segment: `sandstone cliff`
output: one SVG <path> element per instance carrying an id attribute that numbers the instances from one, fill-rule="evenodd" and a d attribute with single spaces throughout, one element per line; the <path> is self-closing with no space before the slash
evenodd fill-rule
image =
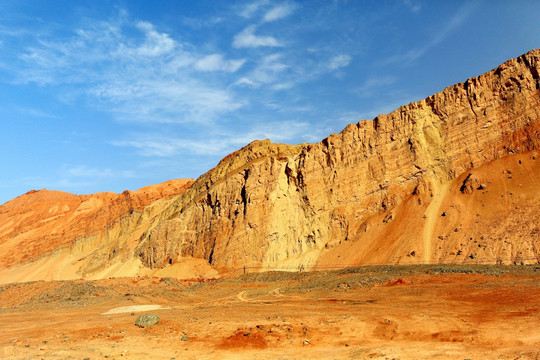
<path id="1" fill-rule="evenodd" d="M 507 62 L 490 72 L 450 87 L 421 101 L 404 106 L 389 114 L 348 126 L 339 134 L 333 134 L 319 143 L 290 146 L 261 141 L 253 143 L 225 159 L 214 169 L 203 176 L 159 216 L 159 221 L 143 235 L 137 251 L 146 267 L 161 267 L 179 255 L 203 258 L 217 268 L 234 268 L 242 265 L 292 269 L 320 266 L 341 266 L 372 263 L 463 261 L 468 258 L 455 255 L 454 247 L 480 240 L 461 232 L 451 245 L 437 246 L 440 209 L 449 190 L 455 192 L 454 181 L 470 171 L 508 155 L 533 151 L 540 147 L 540 50 L 535 50 Z M 535 263 L 540 256 L 537 230 L 530 229 L 518 237 L 511 234 L 505 237 L 510 244 L 503 247 L 496 246 L 477 256 L 487 262 L 511 262 L 520 257 Z M 528 225 L 538 224 L 538 201 L 526 208 Z M 528 175 L 538 180 L 539 170 L 526 155 Z M 534 180 L 529 189 L 530 195 L 538 197 L 538 182 Z M 502 226 L 503 222 L 493 219 L 492 227 Z M 468 210 L 463 208 L 464 220 L 468 218 Z M 500 227 L 499 232 L 503 233 L 511 228 Z"/>
<path id="2" fill-rule="evenodd" d="M 254 142 L 223 159 L 218 165 L 191 184 L 185 182 L 176 196 L 153 202 L 158 196 L 134 203 L 131 195 L 94 195 L 98 202 L 107 197 L 108 207 L 96 207 L 85 219 L 76 216 L 87 199 L 65 194 L 61 206 L 44 209 L 46 217 L 25 215 L 31 203 L 51 194 L 27 194 L 0 207 L 0 269 L 27 263 L 38 255 L 24 255 L 36 243 L 46 255 L 61 247 L 62 264 L 72 276 L 97 277 L 146 273 L 177 276 L 181 266 L 199 269 L 187 273 L 198 275 L 213 274 L 208 264 L 222 272 L 240 268 L 296 270 L 387 263 L 481 262 L 486 263 L 537 263 L 540 259 L 540 163 L 538 159 L 540 144 L 540 50 L 535 50 L 507 62 L 487 73 L 450 87 L 421 101 L 404 106 L 389 114 L 348 126 L 339 134 L 333 134 L 319 143 L 294 145 L 274 144 L 267 140 Z M 44 259 L 29 264 L 27 273 L 44 268 Z M 47 237 L 36 240 L 37 229 L 47 230 Z M 6 215 L 7 205 L 19 209 Z M 57 271 L 53 278 L 66 277 Z"/>

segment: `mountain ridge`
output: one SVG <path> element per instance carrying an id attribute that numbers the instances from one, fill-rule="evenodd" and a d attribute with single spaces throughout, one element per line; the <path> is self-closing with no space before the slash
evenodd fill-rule
<path id="1" fill-rule="evenodd" d="M 66 240 L 63 254 L 71 254 L 91 237 L 94 249 L 86 248 L 72 259 L 77 276 L 131 275 L 143 273 L 179 274 L 177 270 L 181 263 L 195 263 L 198 271 L 188 273 L 203 276 L 246 267 L 298 270 L 380 263 L 392 264 L 452 262 L 519 263 L 539 262 L 540 253 L 538 222 L 538 150 L 540 146 L 540 50 L 532 50 L 486 73 L 451 86 L 425 99 L 405 105 L 390 113 L 349 125 L 340 134 L 332 134 L 318 143 L 293 145 L 275 144 L 267 140 L 255 141 L 225 157 L 212 169 L 167 199 L 155 201 L 123 215 L 91 236 Z M 0 269 L 26 262 L 6 262 L 0 257 Z M 497 220 L 497 215 L 486 210 L 486 205 L 504 215 L 506 220 Z M 6 241 L 0 237 L 0 249 L 6 253 Z M 509 202 L 501 208 L 501 198 Z M 500 235 L 510 229 L 512 235 Z"/>

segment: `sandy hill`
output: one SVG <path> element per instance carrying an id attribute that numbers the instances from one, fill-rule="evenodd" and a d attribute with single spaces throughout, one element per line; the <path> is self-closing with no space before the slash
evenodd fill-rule
<path id="1" fill-rule="evenodd" d="M 42 192 L 27 194 L 0 206 L 0 282 L 44 278 L 90 278 L 142 274 L 165 276 L 214 276 L 247 269 L 309 270 L 369 264 L 446 263 L 537 263 L 540 259 L 540 159 L 540 50 L 534 50 L 506 62 L 490 72 L 449 87 L 423 100 L 403 106 L 391 113 L 354 124 L 316 144 L 287 145 L 256 141 L 230 155 L 192 184 L 186 182 L 164 197 L 147 189 L 147 193 L 97 194 L 85 198 L 62 193 Z"/>
<path id="2" fill-rule="evenodd" d="M 114 235 L 107 230 L 118 227 L 119 223 L 125 223 L 125 219 L 136 213 L 143 212 L 151 203 L 164 204 L 171 198 L 182 193 L 192 184 L 194 180 L 172 180 L 163 183 L 142 188 L 134 192 L 128 191 L 118 194 L 110 192 L 87 195 L 77 195 L 59 191 L 41 190 L 33 190 L 0 206 L 0 271 L 4 270 L 8 280 L 14 275 L 16 279 L 51 278 L 76 278 L 82 276 L 72 271 L 71 261 L 81 262 L 88 255 L 95 255 L 93 244 L 111 245 L 114 241 Z M 57 261 L 43 261 L 58 257 L 65 258 L 66 253 L 71 254 L 67 263 L 60 266 Z M 29 267 L 32 273 L 28 274 L 19 266 L 28 263 L 34 265 Z M 7 273 L 5 268 L 11 268 Z"/>

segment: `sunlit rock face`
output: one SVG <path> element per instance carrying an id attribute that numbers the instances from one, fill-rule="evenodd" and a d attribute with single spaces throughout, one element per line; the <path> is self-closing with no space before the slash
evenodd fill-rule
<path id="1" fill-rule="evenodd" d="M 538 232 L 530 228 L 538 223 L 538 183 L 531 182 L 540 175 L 534 152 L 540 145 L 540 119 L 539 50 L 535 50 L 506 62 L 490 72 L 450 87 L 421 101 L 404 106 L 389 114 L 348 126 L 339 134 L 333 134 L 319 143 L 290 146 L 262 141 L 252 143 L 221 161 L 216 168 L 204 175 L 159 216 L 159 224 L 143 236 L 137 252 L 147 267 L 163 267 L 170 259 L 182 255 L 203 258 L 217 268 L 233 268 L 245 265 L 295 270 L 376 263 L 452 262 L 477 261 L 490 262 L 537 261 L 539 255 Z M 463 181 L 472 172 L 481 172 L 485 182 L 490 182 L 481 204 L 474 194 L 465 194 L 460 191 Z M 500 182 L 508 180 L 498 170 L 486 167 L 497 161 L 505 168 L 518 166 L 514 171 L 522 177 L 520 187 L 516 181 Z M 498 190 L 501 185 L 523 195 L 517 212 Z M 486 207 L 499 210 L 495 213 L 486 213 Z M 516 224 L 524 221 L 526 225 L 515 230 Z M 447 207 L 448 216 L 441 216 Z"/>
<path id="2" fill-rule="evenodd" d="M 487 73 L 450 87 L 423 100 L 403 106 L 391 113 L 347 126 L 341 133 L 331 135 L 319 143 L 294 145 L 274 144 L 267 140 L 254 142 L 224 158 L 217 166 L 196 180 L 177 180 L 131 192 L 78 195 L 47 191 L 28 193 L 0 206 L 0 282 L 38 279 L 97 278 L 115 276 L 152 275 L 186 277 L 211 276 L 240 268 L 291 270 L 322 269 L 367 264 L 462 262 L 502 263 L 537 263 L 540 257 L 540 155 L 540 50 L 533 50 Z"/>

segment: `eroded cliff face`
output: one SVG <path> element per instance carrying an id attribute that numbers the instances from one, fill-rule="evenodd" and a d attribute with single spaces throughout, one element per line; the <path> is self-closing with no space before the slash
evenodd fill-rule
<path id="1" fill-rule="evenodd" d="M 195 184 L 159 215 L 159 219 L 142 237 L 137 252 L 145 265 L 152 268 L 161 267 L 179 256 L 203 258 L 217 268 L 235 268 L 245 265 L 267 268 L 306 269 L 315 267 L 356 265 L 364 263 L 388 263 L 462 261 L 446 245 L 446 251 L 434 245 L 439 225 L 439 211 L 457 178 L 474 169 L 512 154 L 534 151 L 540 147 L 540 115 L 539 50 L 535 50 L 506 62 L 494 70 L 450 87 L 421 101 L 404 106 L 389 114 L 348 126 L 339 134 L 333 134 L 319 143 L 290 146 L 261 141 L 255 142 L 226 158 L 214 169 L 197 180 Z M 535 263 L 539 257 L 538 233 L 510 240 L 519 251 L 493 252 L 484 262 L 509 262 L 521 258 Z M 531 215 L 538 211 L 538 203 L 529 206 L 527 213 Z M 457 242 L 467 242 L 471 236 L 462 234 Z M 538 177 L 538 167 L 534 167 L 533 177 Z"/>
<path id="2" fill-rule="evenodd" d="M 369 264 L 461 262 L 501 263 L 538 263 L 540 259 L 540 50 L 535 50 L 504 63 L 492 71 L 448 88 L 423 100 L 404 106 L 389 114 L 354 124 L 316 144 L 287 145 L 256 141 L 226 157 L 214 168 L 195 181 L 176 181 L 121 194 L 106 193 L 84 196 L 44 191 L 24 195 L 0 206 L 0 282 L 144 275 L 188 277 L 214 276 L 243 268 L 293 270 L 321 269 Z"/>

